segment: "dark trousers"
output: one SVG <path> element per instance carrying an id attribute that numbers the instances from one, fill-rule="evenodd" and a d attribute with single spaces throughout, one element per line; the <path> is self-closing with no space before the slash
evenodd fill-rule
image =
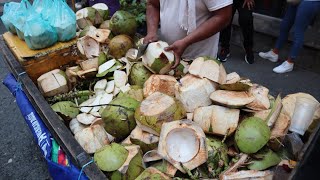
<path id="1" fill-rule="evenodd" d="M 249 10 L 246 5 L 244 8 L 242 7 L 244 0 L 234 0 L 233 2 L 233 6 L 232 19 L 230 23 L 225 29 L 220 32 L 220 39 L 221 47 L 224 48 L 229 48 L 230 44 L 231 33 L 231 29 L 233 17 L 236 11 L 238 11 L 239 17 L 239 23 L 244 39 L 244 40 L 243 44 L 244 48 L 248 48 L 252 49 L 253 45 L 253 31 L 254 33 L 253 24 L 253 19 L 252 10 Z"/>

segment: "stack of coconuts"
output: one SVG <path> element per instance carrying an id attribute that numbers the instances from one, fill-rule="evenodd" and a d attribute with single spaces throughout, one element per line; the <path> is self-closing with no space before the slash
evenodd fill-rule
<path id="1" fill-rule="evenodd" d="M 83 55 L 77 66 L 69 67 L 64 71 L 57 69 L 42 75 L 38 80 L 38 86 L 44 96 L 51 100 L 53 110 L 57 112 L 65 123 L 69 126 L 76 139 L 86 152 L 93 155 L 95 163 L 111 179 L 171 179 L 176 177 L 194 179 L 214 178 L 227 179 L 272 179 L 274 173 L 272 167 L 291 157 L 285 153 L 282 143 L 288 131 L 295 104 L 296 98 L 300 96 L 307 96 L 314 99 L 311 95 L 300 93 L 286 96 L 283 100 L 280 96 L 275 98 L 270 95 L 267 88 L 252 82 L 248 79 L 242 78 L 235 72 L 227 74 L 222 64 L 211 57 L 199 57 L 191 62 L 182 61 L 176 70 L 171 70 L 174 60 L 174 54 L 163 50 L 169 44 L 161 41 L 150 43 L 143 57 L 137 57 L 137 47 L 142 41 L 134 37 L 136 25 L 131 15 L 123 11 L 116 12 L 110 21 L 104 22 L 104 29 L 97 29 L 101 18 L 95 19 L 109 9 L 103 4 L 97 7 L 88 7 L 77 12 L 78 26 L 83 29 L 79 34 L 78 48 Z M 89 89 L 76 89 L 85 81 L 93 82 Z M 314 118 L 319 120 L 320 114 L 319 108 Z"/>

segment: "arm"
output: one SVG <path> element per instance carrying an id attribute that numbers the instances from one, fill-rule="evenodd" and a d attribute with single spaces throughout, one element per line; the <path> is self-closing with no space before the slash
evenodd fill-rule
<path id="1" fill-rule="evenodd" d="M 144 39 L 144 43 L 157 41 L 158 40 L 157 33 L 158 27 L 160 20 L 160 1 L 158 0 L 148 0 L 147 3 L 146 12 L 147 30 L 147 35 Z"/>
<path id="2" fill-rule="evenodd" d="M 172 68 L 174 68 L 178 66 L 179 65 L 181 56 L 186 48 L 192 44 L 202 40 L 206 39 L 219 32 L 229 24 L 231 20 L 232 10 L 232 6 L 230 5 L 215 11 L 213 12 L 212 13 L 212 17 L 203 23 L 194 31 L 190 34 L 184 38 L 175 42 L 166 49 L 168 51 L 173 50 L 175 54 L 175 58 L 176 62 Z"/>

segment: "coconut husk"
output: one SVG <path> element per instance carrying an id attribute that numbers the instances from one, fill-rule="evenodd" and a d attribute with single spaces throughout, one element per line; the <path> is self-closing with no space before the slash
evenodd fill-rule
<path id="1" fill-rule="evenodd" d="M 130 142 L 132 142 L 132 143 L 140 146 L 143 153 L 145 153 L 153 149 L 157 148 L 159 140 L 159 137 L 147 132 L 144 132 L 139 126 L 135 126 L 137 127 L 131 132 L 130 137 Z"/>
<path id="2" fill-rule="evenodd" d="M 224 84 L 232 84 L 237 82 L 241 80 L 241 78 L 236 72 L 232 72 L 232 73 L 227 74 L 226 79 L 226 83 Z"/>
<path id="3" fill-rule="evenodd" d="M 237 108 L 242 107 L 254 101 L 255 99 L 256 98 L 247 92 L 228 91 L 224 90 L 216 90 L 218 91 L 214 91 L 210 96 L 210 99 L 214 102 L 221 105 L 233 108 Z"/>
<path id="4" fill-rule="evenodd" d="M 141 62 L 137 62 L 132 65 L 129 75 L 129 79 L 128 79 L 130 84 L 133 85 L 137 85 L 143 87 L 145 82 L 147 81 L 152 74 L 152 72 L 146 68 L 144 66 Z"/>
<path id="5" fill-rule="evenodd" d="M 139 175 L 136 179 L 137 180 L 147 180 L 151 179 L 164 180 L 168 180 L 172 179 L 157 169 L 153 167 L 150 167 L 148 168 Z"/>
<path id="6" fill-rule="evenodd" d="M 181 81 L 175 85 L 175 93 L 176 97 L 183 105 L 186 111 L 192 113 L 195 109 L 199 107 L 208 106 L 212 104 L 212 102 L 209 97 L 211 93 L 215 91 L 217 88 L 217 84 L 208 80 L 209 79 L 203 78 L 203 79 L 195 77 L 195 76 L 189 74 L 179 80 Z"/>
<path id="7" fill-rule="evenodd" d="M 76 119 L 81 123 L 85 125 L 90 125 L 96 118 L 96 117 L 90 114 L 84 113 L 80 113 L 82 114 L 77 115 Z"/>
<path id="8" fill-rule="evenodd" d="M 99 42 L 98 42 L 94 39 L 89 36 L 85 36 L 83 37 L 78 39 L 77 44 L 77 46 L 81 54 L 85 55 L 86 57 L 90 59 L 91 58 L 98 57 L 100 53 L 100 46 Z"/>
<path id="9" fill-rule="evenodd" d="M 93 69 L 85 70 L 81 70 L 77 72 L 78 77 L 82 78 L 83 79 L 87 79 L 95 77 L 97 73 L 97 69 L 95 68 L 91 68 Z"/>
<path id="10" fill-rule="evenodd" d="M 60 69 L 56 69 L 42 75 L 37 79 L 37 83 L 40 91 L 45 97 L 51 97 L 56 95 L 65 93 L 69 92 L 67 77 L 65 73 L 61 70 Z"/>
<path id="11" fill-rule="evenodd" d="M 92 58 L 94 59 L 90 59 L 80 62 L 80 68 L 81 66 L 82 70 L 86 70 L 93 69 L 93 68 L 98 69 L 99 65 L 98 67 L 98 58 Z"/>
<path id="12" fill-rule="evenodd" d="M 247 105 L 245 106 L 248 108 L 259 111 L 262 110 L 266 110 L 270 108 L 270 103 L 268 95 L 269 91 L 270 90 L 262 86 L 255 84 L 249 89 L 249 93 L 255 97 L 254 101 L 250 103 Z"/>
<path id="13" fill-rule="evenodd" d="M 66 70 L 66 74 L 68 81 L 68 85 L 69 89 L 73 89 L 73 87 L 75 87 L 78 81 L 78 77 L 77 73 L 81 68 L 78 66 L 74 66 L 72 67 L 67 67 Z"/>
<path id="14" fill-rule="evenodd" d="M 98 75 L 98 77 L 102 77 L 106 75 L 112 67 L 116 64 L 116 60 L 115 59 L 111 59 L 113 60 L 110 60 L 106 62 L 99 66 L 98 71 L 97 77 Z"/>
<path id="15" fill-rule="evenodd" d="M 259 180 L 272 180 L 273 178 L 273 172 L 268 170 L 267 171 L 263 171 L 249 170 L 248 171 L 242 170 L 243 171 L 234 172 L 227 174 L 225 174 L 221 177 L 219 178 L 222 180 L 248 180 L 252 179 Z"/>
<path id="16" fill-rule="evenodd" d="M 69 124 L 69 127 L 72 133 L 75 134 L 81 131 L 87 127 L 89 127 L 82 124 L 75 118 L 71 120 Z"/>
<path id="17" fill-rule="evenodd" d="M 129 61 L 133 62 L 137 61 L 138 49 L 132 48 L 128 50 L 125 56 Z"/>
<path id="18" fill-rule="evenodd" d="M 170 96 L 174 96 L 175 94 L 175 85 L 177 82 L 177 81 L 174 77 L 166 75 L 151 75 L 147 81 L 144 84 L 143 93 L 144 91 L 144 97 L 147 97 L 155 92 L 160 92 L 166 94 Z"/>

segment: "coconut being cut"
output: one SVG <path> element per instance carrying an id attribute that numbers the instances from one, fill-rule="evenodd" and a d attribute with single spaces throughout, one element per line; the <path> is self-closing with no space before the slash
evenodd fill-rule
<path id="1" fill-rule="evenodd" d="M 193 61 L 189 68 L 189 73 L 198 77 L 203 78 L 205 77 L 206 78 L 210 80 L 220 84 L 224 84 L 226 81 L 227 75 L 225 70 L 221 62 L 218 61 L 208 57 L 199 57 Z"/>
<path id="2" fill-rule="evenodd" d="M 206 137 L 203 131 L 200 126 L 193 122 L 188 120 L 183 120 L 177 121 L 170 122 L 163 124 L 162 130 L 160 136 L 158 150 L 158 154 L 169 162 L 179 170 L 184 173 L 186 173 L 185 169 L 192 170 L 196 168 L 206 162 L 208 158 L 208 151 L 206 141 Z"/>
<path id="3" fill-rule="evenodd" d="M 220 135 L 224 136 L 232 134 L 236 129 L 237 128 L 239 119 L 240 111 L 239 109 L 232 109 L 220 106 L 212 105 L 213 106 L 201 107 L 197 108 L 194 112 L 193 120 L 201 126 L 205 133 Z"/>
<path id="4" fill-rule="evenodd" d="M 270 90 L 262 86 L 255 84 L 249 89 L 249 93 L 253 95 L 255 98 L 255 100 L 247 105 L 246 106 L 247 108 L 258 111 L 265 110 L 269 109 L 270 107 L 270 103 L 268 95 Z"/>
<path id="5" fill-rule="evenodd" d="M 66 93 L 69 91 L 67 77 L 64 71 L 60 70 L 61 69 L 56 69 L 42 75 L 37 79 L 37 83 L 40 91 L 45 97 L 51 97 L 59 94 Z"/>
<path id="6" fill-rule="evenodd" d="M 144 131 L 138 126 L 136 126 L 136 128 L 131 132 L 130 136 L 130 140 L 132 143 L 140 146 L 142 151 L 145 153 L 158 147 L 159 137 L 155 135 Z"/>
<path id="7" fill-rule="evenodd" d="M 156 135 L 160 134 L 163 123 L 183 119 L 186 115 L 186 113 L 180 102 L 169 96 L 165 94 L 159 92 L 155 92 L 149 96 L 143 101 L 141 102 L 140 107 L 138 107 L 135 113 L 135 118 L 138 125 L 142 130 Z"/>
<path id="8" fill-rule="evenodd" d="M 144 55 L 142 57 L 142 61 L 145 66 L 152 72 L 156 74 L 167 74 L 171 69 L 172 64 L 173 66 L 174 60 L 174 55 L 172 51 L 168 52 L 164 50 L 165 48 L 169 46 L 168 43 L 161 41 L 157 41 L 159 42 L 154 42 L 149 44 Z"/>
<path id="9" fill-rule="evenodd" d="M 179 80 L 181 81 L 175 85 L 175 93 L 176 97 L 183 105 L 186 111 L 192 113 L 195 109 L 199 107 L 208 106 L 212 104 L 212 102 L 209 97 L 211 93 L 215 91 L 217 88 L 217 84 L 205 78 L 199 78 L 189 74 Z"/>
<path id="10" fill-rule="evenodd" d="M 177 81 L 174 77 L 167 75 L 151 75 L 149 79 L 145 82 L 143 90 L 145 98 L 146 97 L 147 97 L 155 92 L 160 92 L 166 94 L 170 96 L 174 96 L 175 94 L 175 85 L 177 82 Z"/>
<path id="11" fill-rule="evenodd" d="M 242 107 L 254 101 L 255 99 L 255 97 L 249 93 L 247 92 L 243 92 L 220 90 L 216 90 L 218 91 L 214 91 L 210 96 L 210 99 L 215 103 L 225 106 L 233 108 L 237 108 Z"/>

